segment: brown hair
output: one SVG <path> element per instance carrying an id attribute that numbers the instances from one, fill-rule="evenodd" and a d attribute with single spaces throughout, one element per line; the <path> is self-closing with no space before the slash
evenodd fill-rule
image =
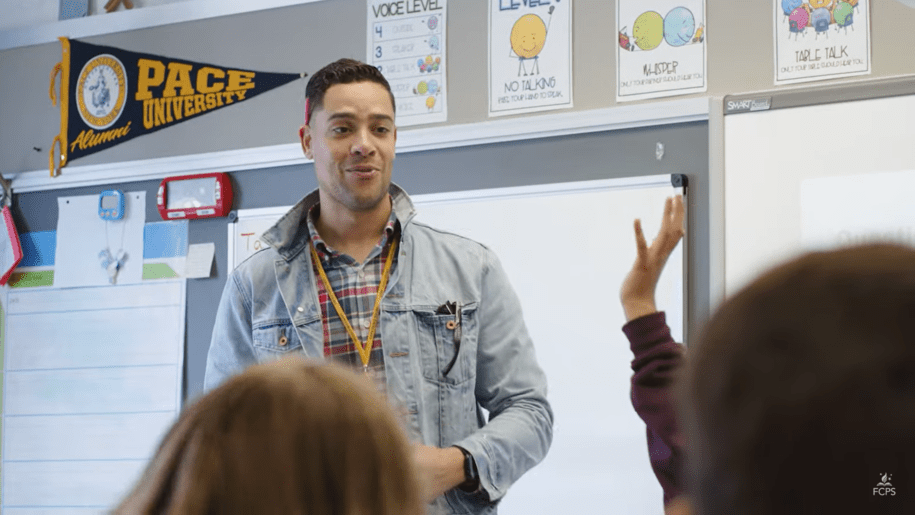
<path id="1" fill-rule="evenodd" d="M 396 102 L 388 82 L 378 68 L 354 59 L 342 58 L 323 67 L 310 78 L 306 87 L 306 101 L 305 124 L 309 125 L 314 110 L 322 107 L 325 93 L 332 86 L 336 84 L 345 84 L 359 82 L 373 82 L 381 85 L 388 91 L 392 104 L 392 108 L 396 113 Z"/>
<path id="2" fill-rule="evenodd" d="M 370 382 L 334 365 L 310 363 L 301 358 L 288 358 L 272 363 L 252 366 L 185 409 L 160 446 L 137 486 L 114 512 L 126 514 L 218 514 L 385 515 L 421 515 L 423 509 L 408 442 L 392 410 Z"/>
<path id="3" fill-rule="evenodd" d="M 709 322 L 687 366 L 683 415 L 690 448 L 689 480 L 697 512 L 703 515 L 826 513 L 877 513 L 882 503 L 915 503 L 915 490 L 891 499 L 878 496 L 875 487 L 885 473 L 896 473 L 895 483 L 906 483 L 907 468 L 915 457 L 915 249 L 889 244 L 875 244 L 826 252 L 811 253 L 771 270 L 724 303 Z"/>

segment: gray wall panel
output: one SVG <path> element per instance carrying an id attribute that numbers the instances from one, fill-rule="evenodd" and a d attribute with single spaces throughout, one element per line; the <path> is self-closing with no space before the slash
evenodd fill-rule
<path id="1" fill-rule="evenodd" d="M 403 154 L 395 161 L 394 180 L 412 194 L 418 194 L 671 173 L 686 173 L 690 180 L 690 221 L 689 272 L 689 325 L 694 328 L 706 318 L 708 311 L 708 131 L 706 122 L 608 132 Z M 191 220 L 189 243 L 214 242 L 217 246 L 214 278 L 188 280 L 187 306 L 186 395 L 191 399 L 201 393 L 207 351 L 216 309 L 227 275 L 227 219 Z M 232 173 L 236 209 L 291 205 L 317 186 L 312 164 Z M 58 196 L 98 194 L 104 186 L 19 194 L 15 197 L 14 212 L 20 232 L 56 230 Z M 147 190 L 147 222 L 161 220 L 154 203 L 158 180 L 116 185 L 121 190 Z M 665 143 L 665 158 L 659 162 L 655 157 L 656 142 Z M 621 309 L 615 302 L 607 309 Z M 620 245 L 631 245 L 632 241 L 623 241 Z"/>
<path id="2" fill-rule="evenodd" d="M 263 71 L 290 72 L 312 72 L 338 57 L 365 57 L 366 4 L 364 0 L 329 0 L 301 5 L 86 38 L 87 42 L 180 58 Z M 302 121 L 303 86 L 292 83 L 249 100 L 75 161 L 73 166 L 117 162 L 296 142 L 295 131 Z M 60 45 L 52 43 L 0 51 L 0 150 L 0 170 L 7 172 L 42 170 L 47 166 L 47 150 L 59 124 L 59 116 L 48 100 L 48 74 L 60 58 Z M 719 96 L 771 89 L 773 85 L 773 2 L 735 2 L 731 0 L 707 0 L 708 96 Z M 479 122 L 487 119 L 487 80 L 488 24 L 486 0 L 451 0 L 448 13 L 448 65 L 449 125 Z M 615 19 L 615 3 L 602 0 L 575 0 L 573 14 L 573 59 L 574 111 L 615 106 L 617 23 Z M 872 73 L 868 76 L 817 82 L 813 86 L 915 73 L 915 52 L 902 51 L 915 47 L 915 10 L 892 0 L 871 2 Z"/>

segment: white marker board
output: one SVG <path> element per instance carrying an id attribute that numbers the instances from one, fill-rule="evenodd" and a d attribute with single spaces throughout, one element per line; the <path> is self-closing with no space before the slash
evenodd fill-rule
<path id="1" fill-rule="evenodd" d="M 757 275 L 778 263 L 811 248 L 803 243 L 804 198 L 802 184 L 815 185 L 821 179 L 860 181 L 867 175 L 873 175 L 875 182 L 881 181 L 884 173 L 915 170 L 915 155 L 912 151 L 912 136 L 915 132 L 915 94 L 891 97 L 813 105 L 727 115 L 724 120 L 725 173 L 724 179 L 725 261 L 725 295 L 731 295 Z M 846 196 L 838 216 L 866 208 L 873 200 L 873 188 L 863 187 Z M 876 200 L 884 202 L 901 202 L 893 191 L 886 191 L 886 196 Z M 898 222 L 912 226 L 910 218 Z"/>
<path id="2" fill-rule="evenodd" d="M 683 190 L 672 188 L 670 175 L 469 191 L 413 196 L 417 221 L 470 237 L 494 249 L 522 301 L 524 317 L 549 381 L 549 398 L 555 413 L 554 441 L 547 458 L 512 486 L 498 509 L 501 515 L 525 515 L 533 513 L 592 513 L 597 506 L 602 513 L 658 515 L 662 513 L 662 490 L 650 467 L 644 424 L 635 413 L 630 401 L 631 351 L 621 328 L 626 323 L 619 300 L 619 288 L 635 257 L 633 220 L 641 217 L 646 235 L 651 239 L 659 228 L 665 198 Z M 681 342 L 684 331 L 684 245 L 673 253 L 660 280 L 658 295 L 659 308 L 665 310 L 675 339 Z M 229 266 L 239 263 L 237 254 L 259 235 L 240 236 L 266 228 L 289 208 L 240 210 L 237 224 L 230 224 Z"/>

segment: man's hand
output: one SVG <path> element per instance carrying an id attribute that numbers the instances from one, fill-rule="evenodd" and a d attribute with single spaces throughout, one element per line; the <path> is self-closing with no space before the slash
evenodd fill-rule
<path id="1" fill-rule="evenodd" d="M 414 458 L 425 501 L 431 502 L 442 494 L 464 482 L 464 455 L 458 447 L 449 447 L 444 449 L 418 444 L 414 444 Z"/>
<path id="2" fill-rule="evenodd" d="M 637 255 L 634 265 L 621 286 L 620 296 L 627 322 L 639 317 L 656 312 L 655 295 L 656 286 L 665 264 L 670 255 L 684 235 L 684 214 L 683 199 L 681 195 L 666 198 L 662 223 L 658 234 L 649 247 L 646 242 L 639 218 L 634 221 Z"/>

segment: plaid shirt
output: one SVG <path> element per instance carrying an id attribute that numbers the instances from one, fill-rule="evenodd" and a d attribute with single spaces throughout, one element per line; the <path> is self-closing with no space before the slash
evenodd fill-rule
<path id="1" fill-rule="evenodd" d="M 321 206 L 317 204 L 308 212 L 307 223 L 310 237 L 335 295 L 358 338 L 364 343 L 367 339 L 376 296 L 390 245 L 399 225 L 393 210 L 376 245 L 361 264 L 349 255 L 337 251 L 326 245 L 314 226 Z M 362 370 L 362 362 L 357 349 L 341 320 L 327 292 L 316 265 L 313 266 L 322 314 L 325 357 L 358 371 Z M 385 389 L 381 326 L 377 324 L 368 367 L 380 389 Z M 395 255 L 391 271 L 392 275 L 397 260 Z"/>

